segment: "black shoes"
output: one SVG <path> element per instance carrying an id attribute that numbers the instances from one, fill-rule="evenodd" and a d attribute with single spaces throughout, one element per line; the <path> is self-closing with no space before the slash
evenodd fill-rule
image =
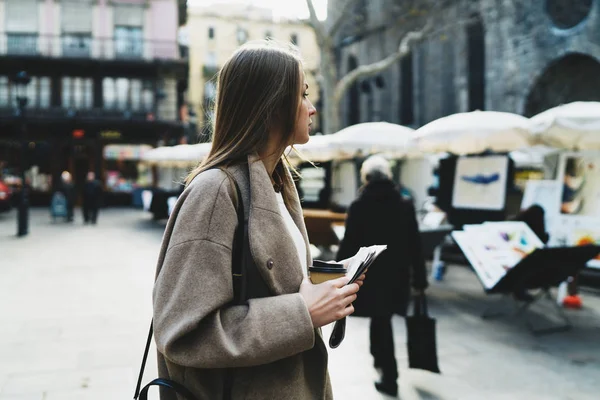
<path id="1" fill-rule="evenodd" d="M 397 397 L 398 393 L 398 387 L 397 383 L 393 382 L 389 382 L 382 380 L 378 382 L 375 382 L 375 386 L 378 391 L 389 396 L 393 397 Z"/>

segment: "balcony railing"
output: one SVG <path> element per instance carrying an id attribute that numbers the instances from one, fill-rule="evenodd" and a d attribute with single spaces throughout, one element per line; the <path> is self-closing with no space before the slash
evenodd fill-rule
<path id="1" fill-rule="evenodd" d="M 1 32 L 0 37 L 0 56 L 10 55 L 21 56 L 33 56 L 55 58 L 77 58 L 111 60 L 119 59 L 132 60 L 150 60 L 159 59 L 176 60 L 181 59 L 177 43 L 173 41 L 142 40 L 130 38 L 100 38 L 94 37 L 90 34 L 66 34 L 59 36 L 40 35 L 33 33 L 11 33 Z"/>
<path id="2" fill-rule="evenodd" d="M 38 119 L 54 119 L 65 120 L 73 118 L 80 120 L 99 120 L 122 121 L 145 121 L 152 122 L 156 121 L 171 122 L 177 122 L 175 118 L 157 113 L 153 110 L 128 110 L 99 108 L 83 109 L 74 109 L 61 107 L 43 108 L 33 108 L 29 107 L 26 111 L 26 116 L 30 121 Z M 18 112 L 16 108 L 3 105 L 0 105 L 0 118 L 18 117 Z"/>

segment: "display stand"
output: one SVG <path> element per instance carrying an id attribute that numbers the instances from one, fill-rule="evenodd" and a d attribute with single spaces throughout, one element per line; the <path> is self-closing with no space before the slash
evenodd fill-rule
<path id="1" fill-rule="evenodd" d="M 516 303 L 516 310 L 515 315 L 524 315 L 528 308 L 540 299 L 545 299 L 553 303 L 558 317 L 562 320 L 561 324 L 545 328 L 535 328 L 527 318 L 526 323 L 533 334 L 538 335 L 571 329 L 571 324 L 561 307 L 557 305 L 556 300 L 550 292 L 550 288 L 557 286 L 571 276 L 575 275 L 585 267 L 586 263 L 600 253 L 600 246 L 583 246 L 581 247 L 557 247 L 537 249 L 512 268 L 491 288 L 485 291 L 489 294 L 502 294 L 513 298 L 513 294 L 520 291 L 538 289 L 539 291 L 532 300 L 524 304 Z M 492 318 L 503 314 L 488 308 L 483 314 L 482 318 Z"/>

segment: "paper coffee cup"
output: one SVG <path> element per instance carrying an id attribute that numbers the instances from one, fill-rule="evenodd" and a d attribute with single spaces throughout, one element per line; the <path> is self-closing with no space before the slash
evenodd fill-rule
<path id="1" fill-rule="evenodd" d="M 348 270 L 342 264 L 338 264 L 319 262 L 315 262 L 313 266 L 309 267 L 310 279 L 313 284 L 319 284 L 332 279 L 336 279 L 345 276 Z"/>

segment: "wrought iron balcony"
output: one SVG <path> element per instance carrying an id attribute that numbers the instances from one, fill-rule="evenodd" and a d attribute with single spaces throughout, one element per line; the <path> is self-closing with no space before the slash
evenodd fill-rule
<path id="1" fill-rule="evenodd" d="M 130 37 L 114 38 L 102 38 L 94 37 L 90 34 L 66 34 L 58 36 L 39 35 L 35 33 L 19 33 L 1 32 L 0 37 L 0 56 L 31 56 L 55 58 L 80 58 L 110 60 L 151 60 L 158 59 L 177 60 L 181 59 L 177 43 L 173 41 L 143 40 Z"/>

